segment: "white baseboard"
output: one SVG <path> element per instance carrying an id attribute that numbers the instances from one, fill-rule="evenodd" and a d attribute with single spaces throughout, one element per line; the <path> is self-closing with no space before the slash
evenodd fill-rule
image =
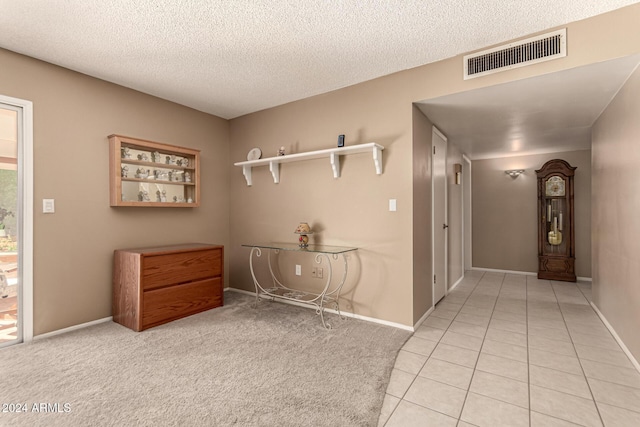
<path id="1" fill-rule="evenodd" d="M 434 306 L 432 306 L 416 323 L 413 328 L 414 331 L 418 329 L 419 327 L 433 311 L 434 310 Z"/>
<path id="2" fill-rule="evenodd" d="M 434 310 L 435 308 L 433 305 L 416 323 L 413 328 L 414 331 L 418 329 L 418 328 Z M 451 288 L 447 290 L 447 294 L 451 292 L 462 282 L 464 278 L 464 273 L 451 287 Z"/>
<path id="3" fill-rule="evenodd" d="M 500 273 L 511 274 L 525 275 L 532 276 L 537 276 L 537 273 L 533 272 L 514 271 L 512 270 L 492 269 L 490 268 L 472 267 L 471 270 L 490 272 Z"/>
<path id="4" fill-rule="evenodd" d="M 108 322 L 113 320 L 112 316 L 105 318 L 96 320 L 84 323 L 61 329 L 42 334 L 33 337 L 34 341 L 35 340 L 46 338 L 62 334 L 76 330 L 81 329 L 98 324 Z"/>
<path id="5" fill-rule="evenodd" d="M 638 372 L 640 373 L 640 364 L 626 346 L 622 340 L 618 335 L 612 326 L 607 320 L 594 303 L 590 302 L 592 307 L 598 315 L 620 346 L 632 363 Z"/>
<path id="6" fill-rule="evenodd" d="M 528 272 L 508 270 L 495 269 L 476 267 L 472 267 L 471 270 L 472 270 L 501 273 L 511 274 L 515 274 L 533 276 L 537 276 L 537 273 L 533 272 Z M 586 281 L 591 282 L 593 278 L 587 277 L 582 277 L 578 276 L 576 281 Z"/>
<path id="7" fill-rule="evenodd" d="M 389 326 L 413 332 L 415 330 L 410 326 L 384 320 L 342 311 L 339 313 L 344 316 Z M 293 301 L 282 299 L 277 299 L 277 301 L 288 304 L 310 309 L 315 309 L 315 308 L 307 304 L 300 303 Z M 223 290 L 227 291 L 231 291 L 253 296 L 255 297 L 255 292 L 252 292 L 240 289 L 228 287 Z M 337 310 L 326 308 L 325 311 L 331 313 L 338 314 Z M 261 298 L 270 299 L 270 297 L 265 295 L 261 295 Z"/>
<path id="8" fill-rule="evenodd" d="M 463 280 L 464 278 L 464 273 L 451 287 L 448 291 L 448 293 L 453 291 Z"/>

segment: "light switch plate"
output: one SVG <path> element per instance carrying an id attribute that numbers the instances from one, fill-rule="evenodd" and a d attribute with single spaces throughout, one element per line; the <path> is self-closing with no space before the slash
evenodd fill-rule
<path id="1" fill-rule="evenodd" d="M 393 212 L 397 211 L 397 200 L 395 199 L 389 199 L 389 211 Z"/>
<path id="2" fill-rule="evenodd" d="M 54 199 L 43 199 L 43 213 L 55 213 L 55 203 Z"/>

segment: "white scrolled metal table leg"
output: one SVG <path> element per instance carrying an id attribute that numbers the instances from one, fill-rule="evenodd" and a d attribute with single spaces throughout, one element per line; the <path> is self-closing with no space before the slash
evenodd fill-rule
<path id="1" fill-rule="evenodd" d="M 269 269 L 274 286 L 277 285 L 281 287 L 286 288 L 285 287 L 277 278 L 273 270 L 271 258 L 271 249 L 268 254 L 268 263 Z M 274 251 L 276 255 L 281 251 L 277 249 L 272 250 Z"/>
<path id="2" fill-rule="evenodd" d="M 342 252 L 343 264 L 344 268 L 343 271 L 343 275 L 341 281 L 337 287 L 336 290 L 335 303 L 338 314 L 341 319 L 346 319 L 346 316 L 342 315 L 339 305 L 339 300 L 341 289 L 344 284 L 346 280 L 348 269 L 348 264 L 346 254 Z M 338 258 L 337 254 L 332 255 L 336 261 Z"/>
<path id="3" fill-rule="evenodd" d="M 257 247 L 252 247 L 249 257 L 250 270 L 253 280 L 256 292 L 256 299 L 254 307 L 257 307 L 260 299 L 260 290 L 263 289 L 260 285 L 257 279 L 254 271 L 253 262 L 253 256 L 255 252 L 256 257 L 261 257 L 262 253 L 261 249 Z"/>
<path id="4" fill-rule="evenodd" d="M 260 302 L 260 293 L 268 294 L 260 284 L 253 268 L 253 254 L 255 253 L 258 258 L 262 256 L 262 249 L 254 246 L 249 254 L 249 270 L 251 270 L 251 276 L 253 279 L 253 284 L 256 289 L 256 301 L 253 307 L 258 307 L 258 303 Z M 269 265 L 269 269 L 271 269 L 271 265 Z"/>
<path id="5" fill-rule="evenodd" d="M 319 302 L 317 305 L 316 313 L 320 315 L 323 325 L 327 329 L 331 329 L 332 327 L 329 323 L 325 322 L 324 315 L 324 301 L 331 282 L 332 274 L 332 269 L 331 262 L 327 254 L 320 253 L 315 256 L 315 262 L 319 265 L 322 261 L 323 256 L 327 261 L 328 268 L 327 281 L 324 288 L 318 297 Z"/>

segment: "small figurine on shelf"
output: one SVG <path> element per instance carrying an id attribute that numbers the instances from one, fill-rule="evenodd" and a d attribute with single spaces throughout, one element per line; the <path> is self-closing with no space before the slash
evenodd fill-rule
<path id="1" fill-rule="evenodd" d="M 190 196 L 187 200 L 187 203 L 193 203 L 193 200 Z"/>
<path id="2" fill-rule="evenodd" d="M 121 177 L 126 178 L 128 177 L 128 170 L 129 170 L 127 165 L 122 165 L 121 168 Z"/>
<path id="3" fill-rule="evenodd" d="M 167 171 L 163 170 L 159 170 L 157 169 L 155 170 L 154 171 L 154 175 L 156 180 L 162 180 L 166 181 L 170 179 L 169 178 Z"/>
<path id="4" fill-rule="evenodd" d="M 285 147 L 283 146 L 281 146 L 277 153 L 277 156 L 285 156 Z"/>
<path id="5" fill-rule="evenodd" d="M 131 157 L 130 151 L 129 147 L 122 147 L 121 150 L 121 158 L 126 159 L 132 158 Z"/>
<path id="6" fill-rule="evenodd" d="M 142 168 L 138 168 L 136 171 L 135 177 L 137 178 L 146 179 L 149 175 L 149 170 L 146 170 Z"/>
<path id="7" fill-rule="evenodd" d="M 138 154 L 137 159 L 141 161 L 149 161 L 149 157 L 148 157 L 147 153 L 140 153 L 142 154 Z"/>
<path id="8" fill-rule="evenodd" d="M 157 151 L 156 151 L 152 153 L 152 158 L 155 163 L 162 163 L 162 158 L 161 154 Z"/>
<path id="9" fill-rule="evenodd" d="M 182 166 L 183 167 L 188 167 L 189 165 L 189 159 L 187 158 L 183 158 L 178 161 L 178 165 Z"/>
<path id="10" fill-rule="evenodd" d="M 150 200 L 149 196 L 148 191 L 144 190 L 140 190 L 138 196 L 138 200 L 142 202 L 149 202 Z"/>
<path id="11" fill-rule="evenodd" d="M 191 182 L 191 176 L 189 172 L 188 171 L 184 173 L 184 181 L 187 182 Z"/>
<path id="12" fill-rule="evenodd" d="M 173 199 L 174 202 L 179 203 L 184 203 L 185 201 L 184 197 L 180 196 L 174 196 Z"/>
<path id="13" fill-rule="evenodd" d="M 176 165 L 176 156 L 174 155 L 169 155 L 171 156 L 166 156 L 166 164 Z"/>
<path id="14" fill-rule="evenodd" d="M 157 201 L 160 202 L 166 202 L 166 191 L 164 190 L 158 190 L 156 191 Z"/>

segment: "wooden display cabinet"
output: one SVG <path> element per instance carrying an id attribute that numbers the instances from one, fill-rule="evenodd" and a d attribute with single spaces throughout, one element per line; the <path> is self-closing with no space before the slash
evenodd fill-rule
<path id="1" fill-rule="evenodd" d="M 200 151 L 192 149 L 117 135 L 109 135 L 110 151 L 110 206 L 163 207 L 198 207 L 200 203 Z"/>
<path id="2" fill-rule="evenodd" d="M 538 278 L 543 279 L 576 282 L 575 265 L 575 237 L 574 214 L 574 176 L 576 167 L 572 166 L 564 160 L 554 159 L 544 164 L 541 169 L 536 170 L 538 183 L 538 255 L 539 261 Z"/>

